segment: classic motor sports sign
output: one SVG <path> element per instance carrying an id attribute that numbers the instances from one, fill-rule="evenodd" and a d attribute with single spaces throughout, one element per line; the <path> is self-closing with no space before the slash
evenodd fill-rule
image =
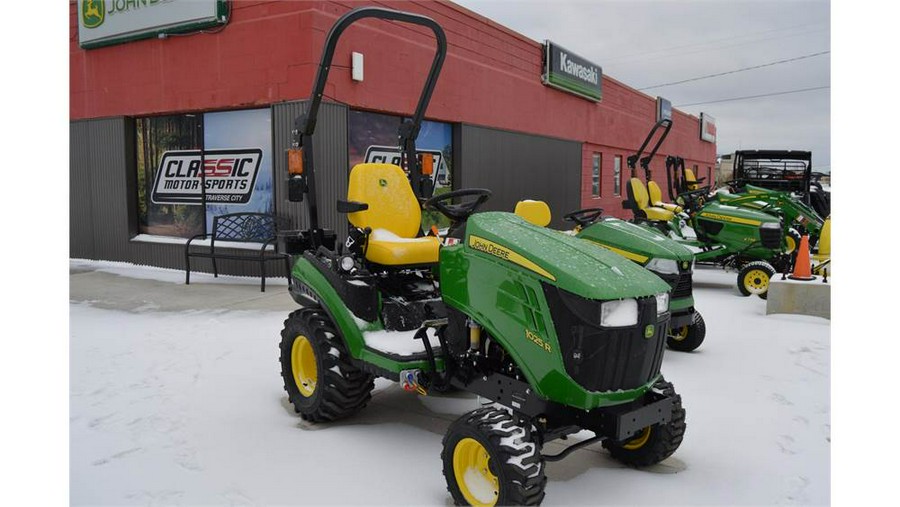
<path id="1" fill-rule="evenodd" d="M 400 166 L 400 151 L 398 147 L 372 145 L 367 148 L 364 161 L 367 163 L 387 163 Z M 435 173 L 432 177 L 435 188 L 440 188 L 450 186 L 449 175 L 446 166 L 443 160 L 443 155 L 440 150 L 420 149 L 416 149 L 420 160 L 423 153 L 427 153 L 432 155 L 434 159 L 434 163 Z"/>
<path id="2" fill-rule="evenodd" d="M 251 198 L 262 156 L 262 150 L 258 148 L 209 150 L 203 152 L 203 171 L 201 171 L 201 150 L 186 150 L 168 151 L 163 154 L 157 172 L 151 196 L 152 202 L 158 204 L 203 204 L 205 183 L 205 201 L 209 203 L 234 204 L 247 204 Z"/>

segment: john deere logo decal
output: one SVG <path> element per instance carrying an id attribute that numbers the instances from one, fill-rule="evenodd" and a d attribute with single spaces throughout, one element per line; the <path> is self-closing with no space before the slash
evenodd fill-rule
<path id="1" fill-rule="evenodd" d="M 105 5 L 104 0 L 84 0 L 82 4 L 82 8 L 81 12 L 82 16 L 82 22 L 85 28 L 95 28 L 99 26 L 104 22 L 105 16 Z"/>
<path id="2" fill-rule="evenodd" d="M 653 337 L 655 329 L 654 325 L 650 324 L 645 327 L 644 334 L 645 338 L 649 338 Z"/>

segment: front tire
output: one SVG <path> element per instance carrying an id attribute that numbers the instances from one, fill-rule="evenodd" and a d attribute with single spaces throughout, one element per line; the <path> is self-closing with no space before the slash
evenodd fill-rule
<path id="1" fill-rule="evenodd" d="M 667 337 L 667 343 L 668 347 L 676 351 L 689 352 L 698 348 L 704 341 L 706 332 L 704 319 L 699 312 L 695 312 L 694 323 L 677 329 L 671 329 L 670 333 Z"/>
<path id="2" fill-rule="evenodd" d="M 374 383 L 373 376 L 355 367 L 332 321 L 324 311 L 318 308 L 304 308 L 291 313 L 285 323 L 281 334 L 280 353 L 281 373 L 285 390 L 296 412 L 305 420 L 316 423 L 333 421 L 347 417 L 361 410 L 370 399 Z"/>
<path id="3" fill-rule="evenodd" d="M 619 442 L 607 440 L 602 444 L 607 448 L 613 458 L 626 465 L 634 467 L 644 467 L 656 464 L 664 460 L 673 454 L 681 444 L 686 428 L 685 417 L 686 413 L 682 407 L 680 395 L 676 394 L 673 384 L 662 379 L 654 384 L 654 389 L 660 390 L 667 396 L 675 396 L 670 422 L 662 425 L 658 424 L 646 427 L 635 436 L 627 440 Z"/>
<path id="4" fill-rule="evenodd" d="M 505 410 L 491 407 L 485 407 L 465 414 L 452 423 L 444 437 L 442 450 L 443 471 L 449 491 L 456 505 L 490 506 L 497 505 L 539 505 L 543 499 L 546 482 L 544 471 L 544 462 L 540 446 L 530 431 Z"/>
<path id="5" fill-rule="evenodd" d="M 770 280 L 775 273 L 774 267 L 767 262 L 763 261 L 755 261 L 747 264 L 742 267 L 738 274 L 737 283 L 741 294 L 745 296 L 756 295 L 763 299 L 766 299 Z"/>

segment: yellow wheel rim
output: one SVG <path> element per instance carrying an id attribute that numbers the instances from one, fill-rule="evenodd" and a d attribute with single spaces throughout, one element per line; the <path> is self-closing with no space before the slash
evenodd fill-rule
<path id="1" fill-rule="evenodd" d="M 494 506 L 499 498 L 499 480 L 490 470 L 489 465 L 490 457 L 484 446 L 473 438 L 464 438 L 458 442 L 454 449 L 453 458 L 453 469 L 456 482 L 467 503 L 475 507 Z"/>
<path id="2" fill-rule="evenodd" d="M 317 380 L 317 369 L 315 355 L 312 345 L 308 339 L 302 335 L 298 335 L 295 339 L 292 345 L 291 358 L 291 366 L 295 383 L 302 396 L 306 397 L 310 397 L 315 391 Z"/>
<path id="3" fill-rule="evenodd" d="M 759 269 L 753 269 L 746 273 L 744 280 L 744 286 L 750 293 L 759 294 L 767 291 L 769 283 L 769 275 L 766 271 Z"/>
<path id="4" fill-rule="evenodd" d="M 651 432 L 651 427 L 649 426 L 643 429 L 642 433 L 633 439 L 625 443 L 622 447 L 627 450 L 635 450 L 639 449 L 645 445 L 649 439 Z"/>
<path id="5" fill-rule="evenodd" d="M 784 253 L 792 253 L 797 247 L 797 242 L 794 237 L 790 236 L 786 236 L 785 238 L 786 252 Z"/>
<path id="6" fill-rule="evenodd" d="M 671 337 L 676 341 L 683 341 L 688 335 L 688 330 L 689 330 L 688 326 L 683 326 L 671 334 Z"/>

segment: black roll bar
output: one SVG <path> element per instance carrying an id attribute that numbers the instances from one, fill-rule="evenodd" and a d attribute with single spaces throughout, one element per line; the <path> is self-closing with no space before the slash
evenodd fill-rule
<path id="1" fill-rule="evenodd" d="M 430 181 L 427 176 L 423 177 L 420 163 L 416 155 L 415 140 L 438 78 L 447 50 L 446 37 L 441 27 L 432 19 L 421 15 L 378 7 L 363 7 L 349 11 L 338 19 L 327 34 L 321 59 L 314 82 L 309 107 L 306 112 L 295 119 L 293 134 L 293 148 L 303 148 L 302 155 L 305 182 L 301 184 L 301 190 L 293 195 L 307 193 L 310 225 L 310 231 L 318 231 L 318 225 L 313 148 L 312 137 L 316 127 L 318 113 L 337 43 L 341 35 L 348 26 L 361 19 L 372 18 L 409 23 L 424 26 L 432 30 L 437 42 L 436 52 L 421 95 L 412 118 L 404 120 L 398 132 L 401 155 L 401 164 L 407 169 L 414 192 L 421 198 Z"/>
<path id="2" fill-rule="evenodd" d="M 670 131 L 672 126 L 672 119 L 661 119 L 653 127 L 636 153 L 631 155 L 627 159 L 627 164 L 631 171 L 631 177 L 637 177 L 637 172 L 636 165 L 639 159 L 640 163 L 645 172 L 645 177 L 648 182 L 651 178 L 649 164 Z M 641 157 L 643 152 L 660 127 L 664 127 L 664 130 L 647 156 Z"/>

